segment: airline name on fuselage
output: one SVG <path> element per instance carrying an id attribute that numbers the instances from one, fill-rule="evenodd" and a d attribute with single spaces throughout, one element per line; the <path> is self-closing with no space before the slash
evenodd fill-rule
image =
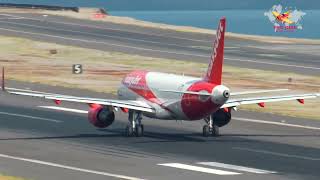
<path id="1" fill-rule="evenodd" d="M 128 76 L 124 79 L 123 83 L 130 87 L 136 87 L 140 85 L 140 83 L 139 83 L 142 78 L 143 77 L 137 76 Z M 141 85 L 142 87 L 142 84 Z"/>

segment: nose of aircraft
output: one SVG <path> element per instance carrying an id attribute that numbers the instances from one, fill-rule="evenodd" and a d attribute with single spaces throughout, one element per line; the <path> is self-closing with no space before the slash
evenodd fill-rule
<path id="1" fill-rule="evenodd" d="M 214 87 L 213 92 L 212 90 L 211 101 L 215 103 L 215 104 L 222 105 L 228 100 L 230 96 L 230 92 L 229 88 L 225 87 L 227 86 L 221 85 L 217 85 L 219 86 Z"/>

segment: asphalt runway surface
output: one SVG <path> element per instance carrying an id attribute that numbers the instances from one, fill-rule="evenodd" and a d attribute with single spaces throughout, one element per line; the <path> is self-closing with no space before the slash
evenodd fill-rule
<path id="1" fill-rule="evenodd" d="M 311 120 L 285 117 L 267 114 L 247 112 L 242 111 L 233 113 L 233 119 L 228 126 L 221 128 L 222 136 L 205 138 L 201 136 L 203 121 L 197 121 L 193 122 L 159 121 L 147 118 L 142 119 L 146 129 L 145 137 L 135 138 L 124 137 L 124 128 L 127 123 L 127 115 L 122 113 L 116 113 L 116 122 L 107 129 L 98 129 L 89 125 L 85 112 L 88 106 L 63 102 L 58 111 L 49 108 L 56 107 L 54 103 L 35 98 L 16 96 L 0 93 L 0 112 L 0 172 L 2 173 L 34 179 L 77 179 L 81 180 L 94 179 L 148 179 L 163 180 L 182 179 L 186 180 L 203 179 L 241 179 L 245 180 L 264 179 L 319 179 L 320 145 L 320 122 Z M 9 82 L 8 86 L 22 88 L 83 96 L 113 98 L 109 95 L 96 93 L 88 91 L 46 86 L 34 84 Z"/>
<path id="2" fill-rule="evenodd" d="M 186 33 L 167 30 L 163 30 L 127 25 L 122 25 L 110 23 L 76 19 L 49 15 L 46 18 L 39 14 L 10 14 L 2 13 L 0 16 L 0 35 L 17 36 L 43 41 L 109 51 L 114 51 L 147 56 L 175 59 L 185 61 L 194 61 L 207 63 L 211 53 L 212 40 L 215 35 L 194 33 Z M 300 74 L 319 75 L 320 67 L 320 45 L 305 45 L 297 44 L 283 45 L 275 43 L 264 43 L 247 40 L 232 39 L 227 37 L 226 41 L 225 56 L 225 64 L 241 67 L 299 73 Z"/>

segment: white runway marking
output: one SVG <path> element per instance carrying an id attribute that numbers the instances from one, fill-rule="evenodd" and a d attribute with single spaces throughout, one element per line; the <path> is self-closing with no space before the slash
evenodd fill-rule
<path id="1" fill-rule="evenodd" d="M 3 19 L 24 19 L 24 17 L 18 16 L 7 14 L 0 14 L 0 16 L 6 16 L 10 18 L 0 18 Z"/>
<path id="2" fill-rule="evenodd" d="M 0 18 L 0 20 L 5 20 L 18 19 L 23 19 L 21 18 L 17 18 L 11 17 L 13 18 L 8 17 L 10 18 Z"/>
<path id="3" fill-rule="evenodd" d="M 130 48 L 128 49 L 133 49 L 145 51 L 157 52 L 164 53 L 181 55 L 192 56 L 204 57 L 208 57 L 210 56 L 199 55 L 195 54 L 183 53 L 168 51 L 158 50 L 147 48 L 137 47 L 126 45 L 111 43 L 104 42 L 100 41 L 88 40 L 76 38 L 72 38 L 60 36 L 47 34 L 41 33 L 37 33 L 24 31 L 14 30 L 15 29 L 0 28 L 0 30 L 8 31 L 11 32 L 15 32 L 19 33 L 32 35 L 43 36 L 49 37 L 62 39 L 67 40 L 83 42 L 90 43 L 100 44 L 112 46 Z"/>
<path id="4" fill-rule="evenodd" d="M 256 54 L 260 56 L 273 57 L 282 57 L 286 55 L 274 54 Z"/>
<path id="5" fill-rule="evenodd" d="M 253 119 L 243 118 L 237 117 L 233 117 L 232 120 L 242 121 L 249 122 L 259 123 L 268 124 L 283 126 L 289 127 L 300 128 L 314 130 L 320 130 L 320 127 L 316 127 L 308 126 L 293 124 L 278 122 L 269 121 Z"/>
<path id="6" fill-rule="evenodd" d="M 0 21 L 0 22 L 4 22 L 10 24 L 22 25 L 25 26 L 39 28 L 49 30 L 54 30 L 67 32 L 72 33 L 77 33 L 85 35 L 90 35 L 98 37 L 104 37 L 115 38 L 128 40 L 144 42 L 155 44 L 160 44 L 164 45 L 173 46 L 184 48 L 186 47 L 176 44 L 164 43 L 155 41 L 139 39 L 134 38 L 130 38 L 119 36 L 107 35 L 103 34 L 99 34 L 86 32 L 70 30 L 63 29 L 50 27 L 50 28 L 48 27 L 33 25 L 22 23 L 9 22 L 5 21 Z"/>
<path id="7" fill-rule="evenodd" d="M 234 165 L 231 164 L 227 164 L 215 162 L 198 162 L 197 164 L 205 165 L 210 166 L 222 168 L 235 170 L 239 171 L 250 172 L 248 173 L 264 174 L 268 174 L 277 173 L 274 171 L 270 171 L 259 169 L 247 167 Z"/>
<path id="8" fill-rule="evenodd" d="M 242 173 L 240 173 L 234 172 L 221 170 L 208 168 L 201 167 L 178 163 L 168 163 L 164 164 L 159 164 L 157 165 L 171 167 L 175 168 L 188 170 L 200 172 L 212 174 L 221 175 L 238 175 Z"/>
<path id="9" fill-rule="evenodd" d="M 236 117 L 233 117 L 232 120 L 242 121 L 247 122 L 252 122 L 257 123 L 268 124 L 282 126 L 298 128 L 301 128 L 313 130 L 320 130 L 320 127 L 305 126 L 301 125 L 293 124 L 278 122 L 268 121 L 264 120 L 252 119 Z M 86 114 L 88 113 L 88 111 L 77 109 L 69 108 L 54 106 L 39 106 L 37 107 L 43 108 L 56 110 L 61 111 L 73 112 L 77 113 Z"/>
<path id="10" fill-rule="evenodd" d="M 86 114 L 88 113 L 88 111 L 76 109 L 62 107 L 52 106 L 39 106 L 37 107 L 43 108 L 56 110 L 61 111 L 73 112 L 77 113 Z"/>
<path id="11" fill-rule="evenodd" d="M 299 65 L 287 64 L 277 63 L 271 62 L 261 61 L 251 60 L 239 59 L 227 58 L 223 58 L 226 60 L 235 61 L 246 62 L 250 62 L 260 64 L 275 65 L 280 66 L 291 67 L 302 68 L 307 69 L 320 70 L 320 68 L 318 67 L 305 66 Z"/>
<path id="12" fill-rule="evenodd" d="M 63 121 L 52 119 L 39 117 L 26 115 L 13 113 L 4 112 L 0 112 L 0 114 L 4 115 L 13 116 L 25 118 L 34 119 L 38 120 L 51 122 L 58 123 L 62 123 Z"/>
<path id="13" fill-rule="evenodd" d="M 233 149 L 252 152 L 258 153 L 267 154 L 281 157 L 290 158 L 302 159 L 305 160 L 320 161 L 320 158 L 315 158 L 306 156 L 302 156 L 289 154 L 276 152 L 264 150 L 252 149 L 248 148 L 236 147 L 231 148 Z"/>
<path id="14" fill-rule="evenodd" d="M 84 25 L 77 23 L 66 22 L 58 21 L 54 21 L 46 19 L 45 22 L 47 22 L 59 24 L 69 25 L 82 27 L 99 29 L 104 30 L 122 31 L 123 32 L 135 33 L 143 35 L 148 35 L 160 37 L 173 38 L 177 39 L 193 41 L 204 42 L 211 42 L 213 41 L 206 40 L 194 39 L 182 37 L 172 36 L 168 36 L 167 34 L 151 33 L 142 33 L 139 31 L 128 31 L 123 29 L 113 28 L 102 27 L 93 25 Z M 44 20 L 43 18 L 39 19 L 26 17 L 19 16 L 15 16 L 18 17 L 21 19 L 27 19 L 31 20 L 44 22 Z M 215 30 L 212 30 L 213 34 L 212 32 L 213 36 L 215 34 Z"/>
<path id="15" fill-rule="evenodd" d="M 121 179 L 132 180 L 144 180 L 140 178 L 139 178 L 122 175 L 105 172 L 86 169 L 70 166 L 63 165 L 55 163 L 43 161 L 32 159 L 23 158 L 19 157 L 2 154 L 0 154 L 0 157 L 10 159 L 22 161 L 37 164 L 54 167 L 71 170 L 76 171 L 93 174 L 105 176 L 117 178 Z"/>

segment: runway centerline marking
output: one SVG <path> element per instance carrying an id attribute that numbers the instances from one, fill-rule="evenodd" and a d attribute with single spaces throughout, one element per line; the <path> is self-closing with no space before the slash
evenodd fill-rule
<path id="1" fill-rule="evenodd" d="M 298 128 L 300 128 L 314 130 L 320 130 L 320 127 L 316 127 L 300 125 L 287 123 L 277 122 L 262 120 L 254 119 L 244 118 L 236 117 L 231 118 L 234 120 L 248 122 L 260 123 L 264 124 L 268 124 L 282 126 Z"/>
<path id="2" fill-rule="evenodd" d="M 221 175 L 238 175 L 242 173 L 240 173 L 234 172 L 221 170 L 208 168 L 197 166 L 190 165 L 178 163 L 167 163 L 163 164 L 159 164 L 157 165 L 171 167 L 181 169 L 187 170 L 200 172 L 212 174 Z"/>
<path id="3" fill-rule="evenodd" d="M 15 29 L 0 28 L 0 30 L 8 31 L 11 32 L 15 32 L 25 34 L 33 35 L 50 37 L 62 39 L 67 40 L 83 42 L 90 43 L 101 44 L 109 46 L 124 47 L 122 48 L 134 49 L 143 51 L 147 51 L 164 53 L 180 55 L 189 56 L 193 56 L 198 57 L 207 58 L 210 56 L 208 55 L 204 55 L 189 53 L 184 53 L 169 51 L 159 50 L 147 48 L 130 46 L 126 45 L 111 43 L 103 42 L 99 41 L 89 40 L 74 38 L 67 37 L 54 35 L 41 33 L 37 33 L 24 31 L 14 30 Z M 286 64 L 270 62 L 261 61 L 249 60 L 239 59 L 227 58 L 226 56 L 225 60 L 228 61 L 233 61 L 248 62 L 260 64 L 275 65 L 279 66 L 292 67 L 310 69 L 315 70 L 319 70 L 320 68 L 316 67 L 304 66 L 298 65 Z"/>
<path id="4" fill-rule="evenodd" d="M 316 161 L 320 161 L 320 158 L 316 158 L 305 156 L 295 155 L 283 153 L 276 152 L 264 150 L 255 149 L 239 147 L 232 147 L 232 149 L 234 149 L 244 151 L 259 153 L 272 155 L 275 156 L 283 157 L 288 158 L 293 158 L 307 160 Z"/>
<path id="5" fill-rule="evenodd" d="M 117 178 L 121 179 L 132 180 L 143 180 L 143 179 L 135 177 L 133 177 L 122 175 L 105 172 L 92 170 L 86 169 L 70 166 L 60 164 L 49 162 L 33 159 L 24 158 L 15 156 L 12 156 L 4 154 L 0 154 L 0 157 L 10 159 L 22 161 L 31 163 L 36 164 L 44 165 L 54 167 L 71 170 L 76 171 L 93 174 L 105 176 Z"/>
<path id="6" fill-rule="evenodd" d="M 247 167 L 235 165 L 222 163 L 216 162 L 199 162 L 196 164 L 199 164 L 209 166 L 217 167 L 221 168 L 230 169 L 234 170 L 247 172 L 251 173 L 262 174 L 269 174 L 278 173 L 274 171 L 270 171 L 259 169 Z"/>
<path id="7" fill-rule="evenodd" d="M 88 113 L 88 111 L 76 109 L 62 107 L 54 106 L 38 106 L 38 107 L 47 109 L 60 110 L 60 111 L 73 112 L 77 113 L 86 114 Z"/>
<path id="8" fill-rule="evenodd" d="M 33 116 L 26 115 L 13 113 L 4 112 L 0 112 L 0 114 L 10 116 L 20 117 L 25 118 L 34 119 L 38 120 L 51 122 L 58 123 L 62 123 L 63 121 L 53 119 L 47 118 L 45 118 Z"/>
<path id="9" fill-rule="evenodd" d="M 234 120 L 248 122 L 260 123 L 264 124 L 268 124 L 282 126 L 298 128 L 308 129 L 313 130 L 320 130 L 320 127 L 305 126 L 301 125 L 293 124 L 278 122 L 268 121 L 264 120 L 252 119 L 247 118 L 233 117 L 232 119 Z M 68 108 L 64 107 L 52 106 L 37 106 L 40 108 L 50 109 L 54 110 L 63 111 L 71 112 L 83 114 L 87 114 L 88 112 L 89 111 L 78 109 Z"/>

